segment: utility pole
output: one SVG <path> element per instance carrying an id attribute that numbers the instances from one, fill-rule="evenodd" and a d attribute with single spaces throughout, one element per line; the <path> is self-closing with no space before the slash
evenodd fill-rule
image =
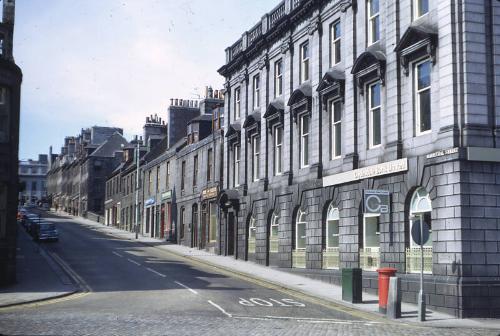
<path id="1" fill-rule="evenodd" d="M 135 206 L 136 210 L 135 215 L 135 239 L 138 239 L 139 227 L 139 181 L 140 163 L 139 165 L 140 159 L 140 145 L 139 140 L 137 137 L 135 154 L 136 164 L 136 181 L 135 202 Z"/>

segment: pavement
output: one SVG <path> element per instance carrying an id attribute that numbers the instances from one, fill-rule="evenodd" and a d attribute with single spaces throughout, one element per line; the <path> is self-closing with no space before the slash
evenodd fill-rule
<path id="1" fill-rule="evenodd" d="M 245 261 L 235 259 L 231 257 L 216 255 L 206 251 L 166 242 L 158 239 L 141 236 L 136 240 L 135 234 L 79 217 L 70 216 L 73 220 L 95 228 L 102 232 L 124 240 L 136 241 L 213 267 L 223 270 L 241 277 L 263 282 L 278 288 L 284 288 L 293 292 L 311 297 L 355 310 L 381 316 L 378 309 L 378 296 L 363 292 L 363 303 L 353 304 L 342 301 L 342 287 L 290 273 L 280 269 L 272 268 Z M 500 329 L 500 319 L 458 319 L 453 316 L 428 309 L 425 322 L 419 322 L 417 315 L 418 307 L 412 304 L 402 303 L 402 318 L 396 321 L 417 325 L 442 328 L 467 328 Z"/>
<path id="2" fill-rule="evenodd" d="M 36 302 L 65 297 L 77 292 L 78 288 L 71 279 L 59 265 L 50 257 L 48 251 L 42 246 L 32 240 L 23 227 L 19 226 L 18 231 L 17 260 L 17 282 L 13 285 L 0 289 L 0 308 Z"/>

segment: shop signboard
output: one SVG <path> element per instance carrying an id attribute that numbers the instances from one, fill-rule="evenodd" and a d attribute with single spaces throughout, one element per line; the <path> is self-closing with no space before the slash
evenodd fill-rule
<path id="1" fill-rule="evenodd" d="M 215 187 L 206 188 L 202 190 L 201 196 L 202 200 L 213 198 L 217 197 L 218 193 L 218 188 L 217 186 L 213 186 Z"/>
<path id="2" fill-rule="evenodd" d="M 382 214 L 389 213 L 390 205 L 390 195 L 389 191 L 383 190 L 364 190 L 363 194 L 364 214 Z"/>

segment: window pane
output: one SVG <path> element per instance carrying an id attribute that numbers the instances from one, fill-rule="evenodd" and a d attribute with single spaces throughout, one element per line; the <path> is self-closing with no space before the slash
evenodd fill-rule
<path id="1" fill-rule="evenodd" d="M 334 118 L 333 122 L 335 122 L 340 121 L 341 117 L 341 104 L 339 100 L 338 100 L 334 103 L 333 107 L 334 111 Z"/>
<path id="2" fill-rule="evenodd" d="M 307 43 L 303 45 L 302 50 L 302 58 L 305 59 L 309 57 L 308 49 L 308 45 Z"/>
<path id="3" fill-rule="evenodd" d="M 431 129 L 431 114 L 430 97 L 431 93 L 430 90 L 425 90 L 427 91 L 424 91 L 419 94 L 420 120 L 420 132 L 423 132 Z"/>
<path id="4" fill-rule="evenodd" d="M 334 155 L 337 156 L 341 155 L 341 123 L 339 123 L 334 126 L 335 145 L 334 152 L 335 150 Z"/>
<path id="5" fill-rule="evenodd" d="M 418 2 L 417 0 L 418 6 L 418 16 L 421 16 L 427 13 L 428 13 L 429 9 L 429 4 L 428 0 L 419 0 Z"/>
<path id="6" fill-rule="evenodd" d="M 372 145 L 377 145 L 381 143 L 381 123 L 380 112 L 380 108 L 378 108 L 373 110 L 373 131 L 373 141 Z"/>
<path id="7" fill-rule="evenodd" d="M 380 19 L 378 15 L 377 17 L 373 18 L 372 21 L 372 38 L 371 42 L 375 42 L 379 40 L 380 39 L 379 22 Z"/>
<path id="8" fill-rule="evenodd" d="M 336 39 L 340 37 L 341 35 L 341 29 L 340 22 L 337 22 L 334 26 L 334 39 Z"/>
<path id="9" fill-rule="evenodd" d="M 365 242 L 364 246 L 367 247 L 379 247 L 379 241 L 378 226 L 378 222 L 379 218 L 378 216 L 376 217 L 366 217 L 364 218 L 365 222 Z"/>
<path id="10" fill-rule="evenodd" d="M 372 108 L 380 105 L 381 103 L 380 87 L 380 83 L 378 83 L 376 84 L 371 86 L 370 89 L 370 107 L 372 107 Z"/>
<path id="11" fill-rule="evenodd" d="M 302 130 L 303 130 L 302 134 L 306 134 L 309 133 L 309 117 L 307 116 L 303 116 L 302 119 Z"/>
<path id="12" fill-rule="evenodd" d="M 430 62 L 428 61 L 418 65 L 418 88 L 419 90 L 427 87 L 431 85 L 430 80 L 431 80 L 430 75 Z"/>
<path id="13" fill-rule="evenodd" d="M 379 0 L 371 0 L 370 3 L 370 15 L 373 15 L 379 12 Z"/>
<path id="14" fill-rule="evenodd" d="M 337 220 L 331 220 L 327 222 L 327 235 L 328 233 L 327 240 L 327 247 L 331 248 L 332 247 L 338 247 L 339 241 L 338 233 L 339 231 L 339 221 Z"/>
<path id="15" fill-rule="evenodd" d="M 306 242 L 306 227 L 305 223 L 297 223 L 296 227 L 297 229 L 296 233 L 297 235 L 297 244 L 296 248 L 301 248 L 299 249 L 305 248 Z"/>
<path id="16" fill-rule="evenodd" d="M 340 40 L 335 43 L 335 64 L 339 63 L 341 60 L 341 42 Z"/>
<path id="17" fill-rule="evenodd" d="M 278 225 L 273 225 L 271 228 L 271 236 L 276 237 L 278 237 Z"/>

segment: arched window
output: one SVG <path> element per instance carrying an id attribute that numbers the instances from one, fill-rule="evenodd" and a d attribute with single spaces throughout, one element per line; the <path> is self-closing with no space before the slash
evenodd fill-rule
<path id="1" fill-rule="evenodd" d="M 338 208 L 334 208 L 333 202 L 328 209 L 326 221 L 326 248 L 338 248 L 339 244 L 339 221 L 340 217 Z"/>
<path id="2" fill-rule="evenodd" d="M 296 241 L 295 242 L 295 246 L 297 250 L 305 249 L 306 247 L 306 224 L 307 226 L 306 217 L 306 213 L 299 209 L 296 220 L 296 226 L 295 237 Z"/>
<path id="3" fill-rule="evenodd" d="M 280 217 L 279 216 L 275 211 L 272 216 L 270 225 L 269 242 L 270 246 L 269 247 L 269 251 L 272 252 L 278 252 L 279 240 L 278 234 L 279 232 L 279 221 Z"/>
<path id="4" fill-rule="evenodd" d="M 432 247 L 432 231 L 431 218 L 432 206 L 430 198 L 428 193 L 423 187 L 419 187 L 412 196 L 410 206 L 410 229 L 418 221 L 422 221 L 428 225 L 430 230 L 429 239 L 424 245 L 425 246 Z M 410 246 L 417 246 L 413 240 L 414 239 L 410 239 Z"/>
<path id="5" fill-rule="evenodd" d="M 256 221 L 254 217 L 255 216 L 251 216 L 249 220 L 248 233 L 248 253 L 255 253 L 256 232 Z"/>
<path id="6" fill-rule="evenodd" d="M 422 251 L 420 246 L 415 243 L 410 236 L 410 246 L 406 250 L 406 268 L 407 272 L 421 272 L 421 255 L 423 252 L 423 269 L 425 273 L 432 273 L 433 262 L 432 257 L 432 225 L 431 220 L 432 204 L 428 192 L 423 187 L 419 187 L 413 194 L 411 198 L 409 213 L 410 232 L 414 225 L 420 222 L 426 223 L 429 227 L 429 238 L 424 245 Z"/>

